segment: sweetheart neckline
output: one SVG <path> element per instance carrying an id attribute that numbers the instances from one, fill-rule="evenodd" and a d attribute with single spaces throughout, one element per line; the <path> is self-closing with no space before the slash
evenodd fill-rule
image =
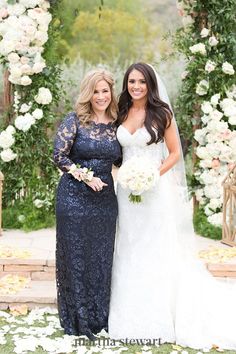
<path id="1" fill-rule="evenodd" d="M 139 128 L 138 127 L 134 133 L 130 133 L 130 132 L 126 127 L 121 124 L 120 126 L 124 129 L 126 130 L 124 131 L 128 131 L 127 132 L 130 136 L 134 136 L 137 132 L 145 127 L 146 126 L 143 126 Z"/>

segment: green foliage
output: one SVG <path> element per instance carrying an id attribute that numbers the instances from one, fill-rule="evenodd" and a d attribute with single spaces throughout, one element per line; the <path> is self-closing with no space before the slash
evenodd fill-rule
<path id="1" fill-rule="evenodd" d="M 194 133 L 196 129 L 200 129 L 204 127 L 201 118 L 203 114 L 201 111 L 201 104 L 205 101 L 210 101 L 211 97 L 216 94 L 220 94 L 221 100 L 226 97 L 226 93 L 235 83 L 235 75 L 227 75 L 222 70 L 222 66 L 224 62 L 228 62 L 236 68 L 236 31 L 235 20 L 236 4 L 235 0 L 226 1 L 212 0 L 200 0 L 192 2 L 191 1 L 178 1 L 185 6 L 181 9 L 183 14 L 193 20 L 193 23 L 177 30 L 173 40 L 174 47 L 186 58 L 186 70 L 179 96 L 176 102 L 176 113 L 178 124 L 182 138 L 187 142 L 189 147 L 193 144 L 193 149 L 195 149 L 197 144 L 194 140 Z M 194 216 L 194 224 L 196 232 L 204 236 L 217 239 L 221 238 L 221 228 L 215 227 L 209 223 L 204 211 L 204 207 L 208 205 L 210 198 L 205 197 L 204 202 L 196 212 Z M 205 187 L 199 176 L 205 170 L 201 167 L 199 158 L 195 156 L 193 169 L 196 173 L 188 175 L 188 182 L 193 192 Z M 196 93 L 197 86 L 201 80 L 206 80 L 209 84 L 209 88 L 206 94 L 200 95 Z M 190 47 L 200 43 L 205 45 L 206 53 L 192 53 Z M 216 65 L 214 71 L 208 73 L 205 69 L 206 61 L 213 61 Z M 218 41 L 217 45 L 211 47 L 209 39 L 213 35 Z M 204 37 L 201 36 L 201 31 L 204 27 L 209 30 L 209 34 Z M 227 117 L 223 116 L 222 120 L 228 121 Z M 215 212 L 221 212 L 220 207 Z M 233 126 L 229 127 L 233 132 Z"/>
<path id="2" fill-rule="evenodd" d="M 194 213 L 193 221 L 194 227 L 195 232 L 200 235 L 213 239 L 218 240 L 222 238 L 222 229 L 219 227 L 217 227 L 209 223 L 203 209 L 199 208 L 197 208 Z"/>
<path id="3" fill-rule="evenodd" d="M 52 161 L 52 134 L 57 117 L 56 114 L 56 108 L 63 99 L 62 83 L 60 78 L 61 70 L 58 64 L 59 57 L 56 50 L 59 44 L 60 37 L 59 34 L 60 29 L 57 24 L 56 17 L 56 13 L 60 2 L 58 1 L 56 5 L 51 8 L 53 19 L 49 27 L 49 40 L 46 44 L 43 56 L 46 61 L 47 67 L 39 74 L 31 76 L 33 82 L 28 86 L 13 85 L 13 92 L 18 91 L 20 95 L 19 101 L 19 105 L 31 102 L 31 107 L 30 112 L 37 108 L 43 109 L 43 118 L 39 120 L 26 132 L 17 129 L 14 135 L 15 142 L 12 146 L 12 150 L 17 154 L 17 158 L 9 162 L 0 161 L 0 169 L 3 173 L 5 178 L 3 188 L 3 224 L 6 228 L 18 227 L 26 230 L 35 229 L 52 225 L 52 219 L 54 212 L 55 187 L 58 180 L 58 173 Z M 53 99 L 52 103 L 48 105 L 39 105 L 34 99 L 40 87 L 47 87 L 51 92 Z M 35 206 L 35 200 L 40 200 L 42 204 L 41 209 Z M 11 124 L 14 124 L 15 115 L 12 111 L 11 120 Z M 2 128 L 5 129 L 9 125 L 2 120 Z M 24 222 L 19 222 L 18 217 L 24 215 Z"/>
<path id="4" fill-rule="evenodd" d="M 204 1 L 206 0 L 197 0 L 193 5 L 189 14 L 195 18 L 194 25 L 178 29 L 173 40 L 175 48 L 186 57 L 187 61 L 186 69 L 187 75 L 183 82 L 182 88 L 176 104 L 176 110 L 178 123 L 183 136 L 189 140 L 193 140 L 193 125 L 202 123 L 199 120 L 199 108 L 202 102 L 209 99 L 213 94 L 218 93 L 224 95 L 226 90 L 234 83 L 235 79 L 223 74 L 221 68 L 223 62 L 228 61 L 234 66 L 236 65 L 236 29 L 235 22 L 236 2 L 233 0 L 223 2 L 216 0 Z M 216 47 L 211 47 L 208 42 L 208 38 L 201 38 L 200 33 L 203 25 L 201 23 L 203 16 L 206 22 L 205 26 L 211 29 L 211 35 L 215 35 L 220 42 Z M 196 94 L 196 86 L 199 81 L 205 79 L 209 79 L 210 85 L 208 95 L 200 96 Z M 205 56 L 197 54 L 193 56 L 188 47 L 201 42 L 206 45 L 207 55 Z M 206 60 L 212 60 L 218 65 L 215 71 L 207 74 L 204 69 Z"/>
<path id="5" fill-rule="evenodd" d="M 65 7 L 65 12 L 63 15 L 63 32 L 61 46 L 61 54 L 65 55 L 69 61 L 73 61 L 79 56 L 86 61 L 96 64 L 99 62 L 111 63 L 117 60 L 122 65 L 127 62 L 139 59 L 146 60 L 152 60 L 154 56 L 154 50 L 152 38 L 160 34 L 160 30 L 152 27 L 146 18 L 143 12 L 141 2 L 127 2 L 123 0 L 116 1 L 112 0 L 107 3 L 102 8 L 99 8 L 99 2 L 90 2 L 80 1 L 79 3 L 69 2 L 69 6 L 65 1 L 61 7 Z"/>
<path id="6" fill-rule="evenodd" d="M 44 228 L 51 227 L 55 225 L 55 216 L 52 210 L 48 211 L 48 209 L 43 207 L 37 209 L 32 202 L 32 198 L 28 197 L 30 198 L 25 199 L 21 202 L 22 201 L 18 201 L 12 206 L 8 206 L 5 210 L 4 208 L 2 212 L 3 222 L 3 229 L 22 229 L 26 231 L 36 230 Z"/>

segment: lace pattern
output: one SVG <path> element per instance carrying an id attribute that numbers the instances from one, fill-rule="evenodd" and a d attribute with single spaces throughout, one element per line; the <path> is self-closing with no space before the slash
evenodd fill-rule
<path id="1" fill-rule="evenodd" d="M 76 114 L 72 112 L 65 119 L 59 127 L 56 135 L 54 147 L 54 162 L 62 171 L 66 172 L 71 164 L 79 162 L 81 166 L 91 168 L 96 175 L 109 185 L 99 192 L 95 192 L 83 182 L 79 182 L 68 173 L 64 173 L 60 179 L 57 191 L 56 210 L 57 231 L 56 252 L 56 272 L 59 316 L 61 324 L 66 334 L 77 335 L 85 334 L 89 337 L 107 327 L 110 293 L 111 273 L 117 214 L 118 210 L 117 203 L 111 171 L 113 163 L 119 159 L 121 154 L 120 146 L 116 138 L 116 127 L 112 124 L 93 124 L 88 127 L 81 127 Z"/>

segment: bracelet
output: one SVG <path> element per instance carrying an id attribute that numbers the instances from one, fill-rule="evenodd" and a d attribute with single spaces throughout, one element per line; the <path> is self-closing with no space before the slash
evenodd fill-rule
<path id="1" fill-rule="evenodd" d="M 81 168 L 81 166 L 80 164 L 74 165 L 76 164 L 72 164 L 68 172 L 70 174 L 79 181 L 90 182 L 92 180 L 94 172 L 86 167 Z M 75 172 L 79 172 L 81 175 L 81 177 L 79 179 L 75 174 Z"/>

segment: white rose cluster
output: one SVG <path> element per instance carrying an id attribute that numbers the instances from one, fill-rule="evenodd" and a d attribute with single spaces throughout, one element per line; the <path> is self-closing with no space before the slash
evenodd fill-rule
<path id="1" fill-rule="evenodd" d="M 0 154 L 1 159 L 5 162 L 8 162 L 13 160 L 18 156 L 12 151 L 11 147 L 15 142 L 14 133 L 15 135 L 15 128 L 11 125 L 10 124 L 7 128 L 0 133 L 0 147 L 3 149 Z"/>
<path id="2" fill-rule="evenodd" d="M 221 183 L 225 176 L 236 160 L 236 85 L 234 85 L 226 93 L 226 97 L 222 99 L 219 93 L 214 94 L 209 101 L 204 101 L 201 105 L 203 128 L 195 130 L 195 139 L 199 144 L 196 150 L 196 153 L 200 160 L 199 165 L 199 169 L 195 175 L 201 186 L 196 190 L 195 194 L 198 201 L 203 206 L 209 222 L 214 225 L 218 226 L 222 224 L 222 214 L 221 210 L 223 203 L 223 191 Z"/>
<path id="3" fill-rule="evenodd" d="M 0 37 L 2 37 L 0 44 L 0 55 L 7 64 L 10 73 L 9 80 L 14 84 L 26 86 L 30 85 L 32 82 L 30 76 L 41 72 L 47 66 L 42 56 L 43 46 L 48 41 L 48 27 L 52 18 L 51 14 L 47 11 L 50 6 L 49 0 L 20 0 L 18 3 L 12 4 L 3 3 L 0 12 Z"/>

